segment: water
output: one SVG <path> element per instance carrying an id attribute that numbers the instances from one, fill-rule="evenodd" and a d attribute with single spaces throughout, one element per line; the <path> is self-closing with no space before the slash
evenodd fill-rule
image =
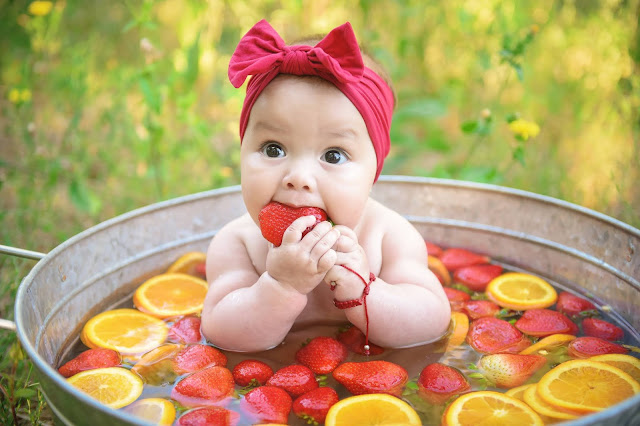
<path id="1" fill-rule="evenodd" d="M 445 353 L 441 350 L 446 346 L 448 338 L 446 337 L 441 341 L 417 347 L 400 349 L 386 349 L 381 355 L 367 356 L 351 353 L 346 361 L 359 362 L 378 359 L 393 362 L 405 368 L 409 374 L 410 381 L 415 382 L 423 368 L 428 364 L 439 362 L 461 371 L 467 378 L 473 390 L 488 389 L 502 392 L 506 390 L 488 386 L 486 381 L 470 377 L 476 371 L 472 368 L 482 356 L 465 343 Z M 275 371 L 285 366 L 296 363 L 294 355 L 306 340 L 319 336 L 335 337 L 345 324 L 316 324 L 311 326 L 294 327 L 281 344 L 271 350 L 254 353 L 238 353 L 223 351 L 228 359 L 227 367 L 231 369 L 239 362 L 246 359 L 257 359 L 265 362 Z M 403 395 L 403 399 L 413 406 L 420 416 L 424 425 L 439 425 L 444 406 L 435 406 L 423 401 L 412 389 L 407 389 Z M 624 344 L 635 346 L 639 346 L 638 332 L 622 321 L 616 313 L 596 304 L 600 313 L 600 317 L 621 327 L 625 332 Z M 169 399 L 174 384 L 182 377 L 168 374 L 166 381 L 152 385 L 147 383 L 140 398 L 160 397 Z M 550 362 L 533 376 L 527 383 L 534 383 L 555 364 L 568 359 L 565 348 L 559 348 L 546 355 Z M 87 349 L 76 337 L 73 342 L 62 355 L 60 365 Z M 337 390 L 341 399 L 351 395 L 329 374 L 326 379 L 327 385 Z M 125 308 L 133 308 L 132 295 L 128 295 L 120 304 L 104 309 Z M 288 420 L 290 425 L 305 425 L 306 422 L 296 417 L 292 412 Z M 131 368 L 136 360 L 129 360 L 124 366 Z M 555 283 L 551 283 L 558 292 L 565 290 Z M 156 367 L 167 370 L 167 362 L 163 367 L 160 363 Z M 502 264 L 506 272 L 514 269 Z M 176 319 L 166 320 L 170 326 Z M 239 400 L 233 402 L 229 408 L 233 408 Z M 244 424 L 244 416 L 238 424 Z M 630 352 L 631 355 L 638 356 L 637 353 Z M 179 416 L 181 407 L 177 406 Z M 208 344 L 204 339 L 201 343 Z"/>

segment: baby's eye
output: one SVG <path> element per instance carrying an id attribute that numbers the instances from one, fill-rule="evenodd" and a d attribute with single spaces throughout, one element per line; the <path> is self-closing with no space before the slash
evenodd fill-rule
<path id="1" fill-rule="evenodd" d="M 322 159 L 328 163 L 333 164 L 341 164 L 348 161 L 348 156 L 342 149 L 333 148 L 328 150 L 322 155 Z"/>
<path id="2" fill-rule="evenodd" d="M 261 147 L 261 152 L 268 157 L 274 158 L 285 157 L 285 152 L 281 145 L 275 142 L 267 142 Z"/>

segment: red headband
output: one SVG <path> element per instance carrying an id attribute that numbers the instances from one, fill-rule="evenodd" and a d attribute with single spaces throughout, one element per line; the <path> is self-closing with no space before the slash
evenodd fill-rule
<path id="1" fill-rule="evenodd" d="M 394 104 L 394 98 L 391 89 L 381 77 L 369 68 L 364 66 L 360 50 L 352 28 L 348 22 L 334 29 L 314 47 L 301 45 L 288 46 L 266 20 L 261 20 L 251 28 L 240 41 L 229 63 L 228 76 L 234 87 L 239 88 L 248 76 L 253 76 L 249 81 L 240 119 L 240 137 L 242 141 L 248 123 L 251 109 L 264 88 L 279 74 L 310 75 L 318 76 L 333 83 L 353 104 L 357 108 L 364 120 L 377 157 L 377 170 L 375 181 L 379 176 L 390 147 L 390 129 Z"/>

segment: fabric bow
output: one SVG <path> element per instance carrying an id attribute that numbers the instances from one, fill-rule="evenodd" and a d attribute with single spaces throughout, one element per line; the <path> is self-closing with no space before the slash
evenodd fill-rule
<path id="1" fill-rule="evenodd" d="M 267 73 L 277 69 L 279 73 L 301 75 L 333 76 L 339 83 L 353 83 L 360 80 L 364 71 L 364 65 L 358 44 L 352 28 L 348 22 L 334 29 L 315 46 L 287 46 L 283 40 L 266 20 L 261 20 L 249 30 L 239 43 L 230 60 L 228 71 L 229 78 L 234 87 L 238 88 L 242 85 L 248 76 Z"/>

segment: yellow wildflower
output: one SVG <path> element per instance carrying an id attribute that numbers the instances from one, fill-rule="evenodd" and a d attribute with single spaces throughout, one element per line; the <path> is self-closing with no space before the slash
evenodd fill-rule
<path id="1" fill-rule="evenodd" d="M 29 102 L 32 98 L 32 94 L 30 90 L 28 89 L 23 89 L 20 94 L 20 100 L 23 102 Z"/>
<path id="2" fill-rule="evenodd" d="M 530 138 L 536 137 L 540 131 L 540 127 L 534 122 L 527 121 L 522 119 L 517 119 L 509 123 L 509 127 L 516 137 L 526 141 Z"/>
<path id="3" fill-rule="evenodd" d="M 49 1 L 34 1 L 28 5 L 28 11 L 29 13 L 35 16 L 45 16 L 51 12 L 53 6 L 53 2 Z"/>
<path id="4" fill-rule="evenodd" d="M 232 176 L 233 174 L 233 170 L 231 167 L 225 166 L 220 169 L 220 175 L 225 178 L 228 178 Z"/>
<path id="5" fill-rule="evenodd" d="M 20 90 L 16 88 L 14 88 L 9 91 L 8 96 L 9 101 L 15 104 L 16 104 L 21 101 L 20 100 L 21 95 L 20 94 Z"/>

